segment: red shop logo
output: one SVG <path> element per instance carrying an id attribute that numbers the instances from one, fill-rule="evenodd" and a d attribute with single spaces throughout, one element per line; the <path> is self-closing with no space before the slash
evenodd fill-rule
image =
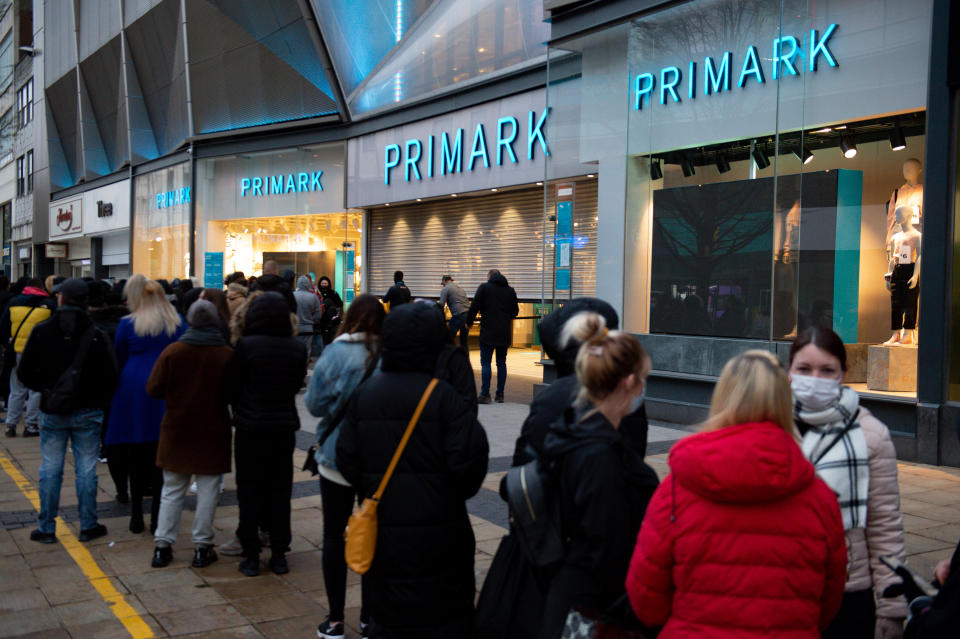
<path id="1" fill-rule="evenodd" d="M 71 230 L 73 223 L 73 207 L 72 203 L 68 209 L 59 208 L 56 220 L 57 226 L 64 232 Z"/>

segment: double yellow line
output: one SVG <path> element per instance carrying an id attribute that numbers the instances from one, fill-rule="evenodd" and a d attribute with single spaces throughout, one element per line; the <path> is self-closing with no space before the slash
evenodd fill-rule
<path id="1" fill-rule="evenodd" d="M 57 539 L 79 567 L 91 584 L 109 606 L 111 611 L 134 639 L 145 639 L 155 636 L 150 627 L 126 600 L 123 594 L 118 591 L 98 565 L 89 551 L 78 540 L 59 516 L 56 520 L 56 531 Z M 40 511 L 40 501 L 38 492 L 7 456 L 0 452 L 0 465 L 38 512 Z"/>

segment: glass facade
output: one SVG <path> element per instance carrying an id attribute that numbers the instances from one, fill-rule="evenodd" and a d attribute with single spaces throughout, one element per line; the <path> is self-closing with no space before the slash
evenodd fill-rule
<path id="1" fill-rule="evenodd" d="M 134 177 L 133 241 L 132 271 L 154 279 L 168 279 L 189 277 L 191 268 L 190 213 L 192 196 L 190 162 L 185 162 L 171 167 Z"/>
<path id="2" fill-rule="evenodd" d="M 916 316 L 923 214 L 922 160 L 925 152 L 925 109 L 931 3 L 872 3 L 853 1 L 759 3 L 708 0 L 683 4 L 612 29 L 606 37 L 590 36 L 566 48 L 582 55 L 583 112 L 580 161 L 599 161 L 601 220 L 605 192 L 623 188 L 623 324 L 635 333 L 786 341 L 811 324 L 829 326 L 843 338 L 854 362 L 862 363 L 863 378 L 850 379 L 854 388 L 912 395 L 916 389 Z M 866 388 L 867 348 L 890 340 L 912 345 L 913 373 L 887 387 Z M 704 363 L 680 371 L 682 363 L 664 361 L 654 367 L 681 372 L 717 373 Z M 604 277 L 604 264 L 598 264 L 598 282 Z"/>

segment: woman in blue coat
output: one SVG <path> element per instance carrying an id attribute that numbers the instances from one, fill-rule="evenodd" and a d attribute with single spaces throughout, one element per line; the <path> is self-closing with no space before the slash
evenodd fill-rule
<path id="1" fill-rule="evenodd" d="M 120 320 L 115 337 L 115 350 L 121 372 L 110 411 L 105 444 L 116 447 L 126 457 L 130 475 L 131 510 L 130 531 L 138 534 L 144 530 L 142 503 L 144 494 L 149 486 L 152 499 L 150 531 L 155 531 L 162 484 L 162 473 L 155 464 L 161 421 L 165 411 L 164 401 L 149 397 L 146 392 L 146 383 L 156 361 L 163 350 L 178 339 L 185 329 L 182 319 L 168 301 L 160 284 L 141 275 L 135 275 L 128 281 L 124 291 L 131 313 Z"/>

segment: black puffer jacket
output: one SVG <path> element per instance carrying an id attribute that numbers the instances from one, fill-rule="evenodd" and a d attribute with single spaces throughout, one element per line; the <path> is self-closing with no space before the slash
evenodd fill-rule
<path id="1" fill-rule="evenodd" d="M 240 430 L 264 432 L 277 430 L 292 431 L 299 429 L 299 418 L 295 403 L 295 397 L 298 390 L 303 387 L 306 373 L 306 350 L 293 336 L 289 308 L 284 298 L 278 293 L 270 292 L 256 298 L 247 312 L 243 338 L 238 342 L 226 369 L 226 386 L 233 411 L 233 425 Z"/>
<path id="2" fill-rule="evenodd" d="M 42 392 L 53 388 L 61 375 L 72 364 L 81 338 L 93 323 L 85 311 L 76 307 L 65 306 L 59 309 L 48 319 L 38 324 L 32 331 L 23 352 L 17 371 L 20 380 L 29 389 Z M 75 396 L 74 409 L 105 409 L 109 407 L 118 376 L 117 364 L 111 343 L 102 331 L 97 330 L 89 346 L 81 367 L 78 390 Z"/>
<path id="3" fill-rule="evenodd" d="M 588 414 L 572 424 L 562 418 L 552 425 L 544 445 L 544 452 L 547 457 L 561 460 L 559 490 L 562 533 L 567 540 L 564 556 L 550 586 L 546 601 L 540 637 L 544 639 L 558 637 L 571 606 L 606 611 L 625 591 L 625 578 L 646 507 L 659 482 L 656 474 L 628 444 L 621 433 L 600 413 Z"/>
<path id="4" fill-rule="evenodd" d="M 486 435 L 473 410 L 449 383 L 441 381 L 431 396 L 379 505 L 376 555 L 367 577 L 369 600 L 365 602 L 378 625 L 399 636 L 435 636 L 439 629 L 472 618 L 475 587 L 474 561 L 475 541 L 465 502 L 478 491 L 486 474 L 489 449 Z M 382 333 L 382 369 L 362 385 L 347 412 L 337 448 L 337 465 L 344 476 L 365 498 L 373 494 L 434 371 L 444 337 L 443 317 L 431 305 L 405 304 L 388 314 Z"/>
<path id="5" fill-rule="evenodd" d="M 258 278 L 252 287 L 251 292 L 259 290 L 266 292 L 276 292 L 282 295 L 288 305 L 290 312 L 297 313 L 296 301 L 291 288 L 285 280 L 278 275 L 270 274 L 265 274 Z"/>
<path id="6" fill-rule="evenodd" d="M 558 378 L 535 397 L 516 443 L 513 461 L 514 466 L 525 464 L 532 459 L 528 446 L 539 452 L 543 450 L 543 443 L 551 424 L 561 418 L 566 407 L 571 405 L 579 392 L 580 386 L 574 371 L 575 361 L 579 346 L 575 345 L 561 349 L 560 342 L 561 333 L 565 322 L 578 313 L 589 311 L 597 312 L 605 318 L 609 329 L 615 331 L 618 327 L 618 317 L 611 304 L 596 298 L 577 298 L 544 317 L 539 326 L 541 342 L 547 354 L 554 362 Z M 634 450 L 643 458 L 647 452 L 648 424 L 645 407 L 642 407 L 624 419 L 621 424 L 621 431 Z"/>
<path id="7" fill-rule="evenodd" d="M 515 290 L 509 286 L 506 278 L 501 273 L 496 273 L 485 283 L 480 285 L 477 290 L 468 312 L 467 324 L 472 326 L 479 311 L 481 315 L 481 326 L 479 341 L 484 344 L 492 346 L 509 346 L 512 341 L 512 322 L 519 314 L 518 300 Z"/>

